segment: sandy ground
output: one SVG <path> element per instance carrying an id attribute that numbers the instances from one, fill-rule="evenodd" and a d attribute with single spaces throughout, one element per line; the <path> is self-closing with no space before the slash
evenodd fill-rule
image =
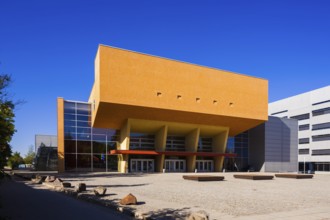
<path id="1" fill-rule="evenodd" d="M 210 219 L 255 219 L 259 216 L 260 219 L 266 218 L 270 219 L 285 219 L 283 216 L 289 216 L 287 219 L 296 219 L 295 216 L 301 219 L 330 219 L 330 174 L 322 174 L 314 175 L 314 179 L 298 179 L 276 178 L 273 180 L 255 180 L 235 179 L 232 173 L 209 173 L 209 175 L 220 175 L 225 176 L 225 180 L 216 182 L 201 182 L 185 180 L 182 177 L 183 173 L 145 174 L 92 173 L 88 174 L 66 174 L 60 178 L 73 184 L 81 182 L 86 183 L 89 190 L 99 185 L 107 187 L 107 196 L 102 198 L 108 200 L 117 201 L 129 193 L 135 194 L 140 204 L 132 207 L 142 213 L 155 217 L 164 218 L 168 216 L 180 217 L 192 211 L 204 210 L 210 214 Z M 309 216 L 308 213 L 315 213 Z"/>

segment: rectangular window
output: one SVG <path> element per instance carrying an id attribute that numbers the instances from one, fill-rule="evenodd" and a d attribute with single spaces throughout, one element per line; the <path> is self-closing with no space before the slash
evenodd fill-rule
<path id="1" fill-rule="evenodd" d="M 303 120 L 308 119 L 310 118 L 310 114 L 309 113 L 305 113 L 307 114 L 303 114 L 289 117 L 291 118 L 299 120 Z"/>
<path id="2" fill-rule="evenodd" d="M 283 113 L 288 112 L 288 110 L 284 110 L 282 111 L 276 112 L 271 114 L 272 116 Z"/>
<path id="3" fill-rule="evenodd" d="M 328 107 L 326 108 L 320 109 L 312 111 L 312 115 L 315 116 L 323 115 L 326 114 L 330 114 L 330 107 Z"/>
<path id="4" fill-rule="evenodd" d="M 320 155 L 318 156 L 326 155 L 330 155 L 330 149 L 323 149 L 321 150 L 312 150 L 312 155 L 315 156 Z"/>
<path id="5" fill-rule="evenodd" d="M 323 101 L 311 104 L 313 105 L 313 106 L 322 104 L 327 103 L 329 103 L 330 101 L 330 100 L 327 100 Z"/>
<path id="6" fill-rule="evenodd" d="M 169 151 L 185 151 L 185 137 L 177 136 L 169 136 L 167 137 L 166 146 L 166 150 Z"/>
<path id="7" fill-rule="evenodd" d="M 299 155 L 306 155 L 307 154 L 308 156 L 309 152 L 309 149 L 299 149 Z"/>
<path id="8" fill-rule="evenodd" d="M 131 133 L 130 136 L 130 144 L 129 148 L 135 150 L 154 150 L 155 148 L 155 135 L 146 134 L 142 133 Z"/>
<path id="9" fill-rule="evenodd" d="M 309 124 L 305 124 L 303 125 L 299 125 L 299 131 L 308 130 L 309 130 L 310 125 Z"/>
<path id="10" fill-rule="evenodd" d="M 330 140 L 330 134 L 325 134 L 323 135 L 318 135 L 312 136 L 312 140 L 313 142 L 322 141 L 326 141 Z"/>
<path id="11" fill-rule="evenodd" d="M 299 144 L 308 144 L 309 142 L 309 138 L 303 138 L 299 139 Z"/>
<path id="12" fill-rule="evenodd" d="M 312 130 L 319 130 L 326 129 L 330 128 L 330 123 L 328 122 L 329 123 L 324 123 L 316 124 L 312 125 Z"/>
<path id="13" fill-rule="evenodd" d="M 198 143 L 198 152 L 212 152 L 212 138 L 200 137 Z"/>

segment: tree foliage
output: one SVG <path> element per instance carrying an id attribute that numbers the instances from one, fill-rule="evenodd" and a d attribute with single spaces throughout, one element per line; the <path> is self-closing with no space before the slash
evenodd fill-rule
<path id="1" fill-rule="evenodd" d="M 21 156 L 19 152 L 14 152 L 12 156 L 10 157 L 9 157 L 8 161 L 8 165 L 13 169 L 14 169 L 18 168 L 19 164 L 24 164 L 24 160 Z"/>
<path id="2" fill-rule="evenodd" d="M 33 149 L 33 148 L 32 144 L 29 148 L 29 149 L 27 153 L 24 158 L 25 165 L 26 164 L 32 164 L 35 158 L 36 154 Z"/>
<path id="3" fill-rule="evenodd" d="M 1 169 L 7 164 L 7 160 L 10 156 L 12 152 L 11 149 L 10 142 L 14 133 L 15 133 L 14 118 L 14 108 L 15 106 L 13 102 L 8 95 L 7 91 L 6 90 L 8 86 L 9 86 L 11 82 L 11 78 L 9 75 L 5 74 L 1 74 L 0 77 L 0 169 Z"/>

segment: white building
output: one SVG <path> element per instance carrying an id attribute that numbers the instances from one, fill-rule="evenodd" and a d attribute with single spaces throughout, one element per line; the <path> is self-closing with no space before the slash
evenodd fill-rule
<path id="1" fill-rule="evenodd" d="M 299 154 L 298 152 L 299 171 L 307 170 L 318 172 L 330 171 L 330 85 L 319 89 L 304 93 L 284 99 L 270 103 L 269 106 L 269 115 L 284 118 L 294 118 L 298 120 L 298 146 Z"/>

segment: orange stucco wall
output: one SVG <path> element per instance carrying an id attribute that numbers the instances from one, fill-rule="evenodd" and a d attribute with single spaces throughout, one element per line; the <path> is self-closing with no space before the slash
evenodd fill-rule
<path id="1" fill-rule="evenodd" d="M 63 98 L 58 98 L 57 101 L 57 126 L 58 132 L 57 130 L 58 146 L 58 171 L 60 172 L 64 172 L 64 102 Z"/>
<path id="2" fill-rule="evenodd" d="M 94 127 L 120 128 L 127 118 L 135 118 L 171 121 L 189 123 L 206 124 L 230 127 L 231 135 L 241 132 L 257 125 L 267 120 L 268 108 L 268 80 L 243 75 L 221 70 L 186 63 L 143 54 L 135 52 L 100 45 L 95 61 L 95 81 L 89 102 L 94 103 L 92 115 L 92 123 Z"/>

